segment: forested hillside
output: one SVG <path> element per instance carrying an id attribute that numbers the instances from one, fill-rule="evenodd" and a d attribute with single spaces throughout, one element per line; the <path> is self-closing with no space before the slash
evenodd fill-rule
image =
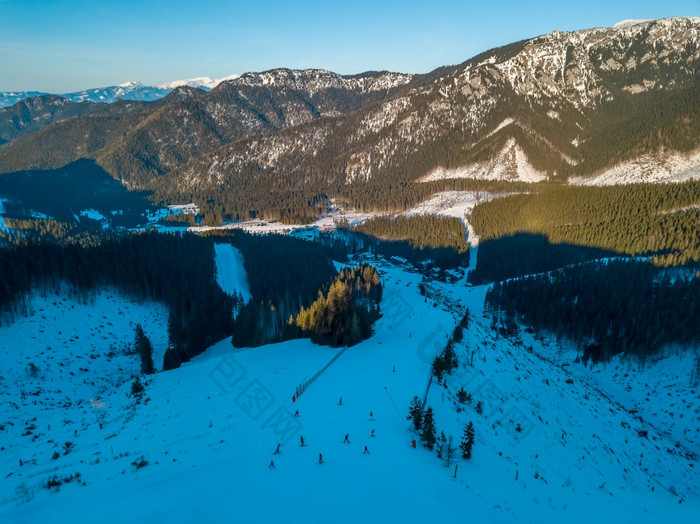
<path id="1" fill-rule="evenodd" d="M 0 173 L 30 169 L 56 169 L 80 158 L 92 158 L 115 178 L 122 181 L 130 188 L 145 188 L 159 176 L 176 168 L 191 159 L 211 152 L 219 146 L 253 135 L 269 133 L 327 115 L 341 115 L 382 100 L 410 80 L 411 76 L 384 72 L 370 72 L 347 77 L 320 70 L 295 71 L 281 69 L 258 73 L 250 73 L 234 80 L 224 82 L 208 93 L 188 87 L 179 87 L 164 98 L 150 103 L 120 102 L 108 106 L 109 110 L 99 108 L 102 104 L 88 105 L 97 112 L 89 117 L 68 119 L 28 136 L 16 140 L 0 149 Z M 130 107 L 130 111 L 118 111 L 121 106 Z"/>
<path id="2" fill-rule="evenodd" d="M 514 195 L 479 204 L 473 210 L 471 222 L 477 234 L 484 242 L 519 233 L 542 234 L 550 244 L 566 244 L 607 250 L 618 254 L 635 255 L 653 255 L 657 264 L 674 265 L 700 261 L 700 243 L 697 238 L 700 221 L 700 181 L 677 184 L 646 184 L 606 187 L 544 187 L 530 193 Z M 503 275 L 522 274 L 506 270 Z M 484 258 L 483 264 L 492 263 L 491 259 Z M 488 270 L 479 268 L 480 273 Z"/>
<path id="3" fill-rule="evenodd" d="M 480 241 L 476 267 L 469 275 L 469 282 L 476 284 L 481 284 L 500 281 L 516 277 L 549 271 L 569 265 L 576 264 L 591 260 L 619 256 L 614 251 L 564 243 L 550 243 L 546 236 L 540 234 L 522 233 Z"/>
<path id="4" fill-rule="evenodd" d="M 25 312 L 25 295 L 32 288 L 46 286 L 55 288 L 65 281 L 71 286 L 72 292 L 89 300 L 90 295 L 99 285 L 111 285 L 134 297 L 162 302 L 169 306 L 170 314 L 168 328 L 170 347 L 166 353 L 164 367 L 170 369 L 200 353 L 210 345 L 231 333 L 233 299 L 221 291 L 216 282 L 213 245 L 210 240 L 191 235 L 178 236 L 155 233 L 144 233 L 109 237 L 93 237 L 90 245 L 47 243 L 23 243 L 0 250 L 0 308 L 4 321 L 11 321 L 14 316 Z"/>
<path id="5" fill-rule="evenodd" d="M 459 253 L 464 253 L 468 251 L 468 246 L 465 229 L 458 219 L 450 217 L 440 217 L 432 215 L 397 216 L 391 217 L 377 216 L 353 226 L 354 230 L 379 238 L 397 240 L 408 240 L 409 244 L 417 249 L 446 247 L 453 249 Z"/>
<path id="6" fill-rule="evenodd" d="M 95 210 L 114 228 L 123 227 L 135 227 L 146 222 L 143 212 L 155 210 L 146 191 L 129 191 L 91 160 L 78 160 L 59 169 L 15 172 L 0 176 L 0 198 L 5 200 L 5 216 L 23 219 L 32 217 L 32 213 L 40 213 L 57 221 L 67 223 L 77 223 L 84 226 L 90 220 L 80 214 L 83 210 Z M 97 228 L 101 227 L 98 221 Z"/>
<path id="7" fill-rule="evenodd" d="M 205 235 L 219 242 L 229 242 L 242 252 L 252 298 L 238 313 L 235 320 L 233 342 L 237 347 L 261 345 L 281 338 L 289 317 L 297 315 L 302 306 L 309 306 L 317 297 L 319 292 L 325 292 L 337 273 L 332 260 L 342 261 L 347 259 L 347 251 L 343 245 L 330 243 L 325 245 L 280 235 L 252 235 L 240 231 L 226 232 L 216 231 Z"/>
<path id="8" fill-rule="evenodd" d="M 0 109 L 0 146 L 22 136 L 28 135 L 49 126 L 53 123 L 89 115 L 98 116 L 105 116 L 111 114 L 120 115 L 144 109 L 147 105 L 141 102 L 118 101 L 112 104 L 83 102 L 76 103 L 56 95 L 45 95 L 25 99 L 9 107 Z"/>
<path id="9" fill-rule="evenodd" d="M 683 348 L 696 346 L 700 339 L 700 273 L 660 269 L 643 262 L 611 262 L 606 264 L 594 263 L 559 270 L 552 273 L 496 283 L 486 296 L 486 303 L 494 313 L 514 317 L 538 331 L 545 331 L 573 340 L 582 351 L 585 359 L 608 360 L 611 356 L 622 353 L 644 359 L 654 354 L 667 345 Z"/>
<path id="10" fill-rule="evenodd" d="M 335 346 L 351 346 L 371 336 L 373 332 L 373 324 L 380 316 L 379 304 L 382 298 L 382 288 L 379 275 L 375 267 L 363 265 L 358 267 L 341 270 L 325 294 L 319 293 L 319 297 L 314 301 L 308 309 L 302 307 L 295 319 L 290 318 L 288 325 L 292 334 L 297 327 L 299 336 L 308 336 L 314 341 Z"/>

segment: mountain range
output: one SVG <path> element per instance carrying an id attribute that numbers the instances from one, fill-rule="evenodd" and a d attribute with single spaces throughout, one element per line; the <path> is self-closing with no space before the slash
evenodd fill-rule
<path id="1" fill-rule="evenodd" d="M 329 198 L 340 198 L 357 208 L 403 208 L 434 190 L 461 186 L 470 181 L 509 183 L 611 180 L 614 169 L 627 174 L 627 182 L 698 176 L 700 133 L 698 113 L 700 98 L 700 18 L 673 18 L 647 21 L 628 21 L 611 28 L 552 33 L 487 51 L 459 65 L 442 67 L 423 75 L 377 72 L 346 76 L 322 70 L 275 70 L 232 78 L 205 92 L 209 79 L 197 79 L 193 86 L 185 83 L 155 103 L 121 102 L 88 106 L 42 97 L 0 111 L 0 173 L 33 169 L 55 169 L 81 158 L 90 158 L 130 189 L 147 189 L 162 201 L 192 201 L 223 218 L 287 218 L 321 212 Z"/>
<path id="2" fill-rule="evenodd" d="M 100 102 L 111 104 L 119 100 L 127 100 L 149 102 L 162 98 L 177 87 L 185 86 L 210 91 L 223 82 L 236 79 L 240 76 L 235 74 L 216 79 L 206 76 L 181 80 L 175 80 L 156 86 L 146 86 L 139 82 L 125 82 L 116 86 L 100 87 L 67 93 L 58 94 L 39 91 L 8 91 L 0 92 L 0 108 L 11 106 L 26 99 L 52 94 L 74 102 Z"/>

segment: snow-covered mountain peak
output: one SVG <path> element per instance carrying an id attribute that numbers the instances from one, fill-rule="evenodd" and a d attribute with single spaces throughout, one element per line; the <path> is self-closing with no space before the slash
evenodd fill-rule
<path id="1" fill-rule="evenodd" d="M 407 83 L 414 77 L 410 74 L 382 72 L 378 73 L 370 72 L 350 76 L 346 76 L 323 69 L 313 69 L 297 70 L 281 68 L 258 73 L 246 73 L 234 81 L 240 85 L 272 87 L 285 87 L 293 89 L 301 89 L 313 94 L 321 90 L 334 88 L 341 89 L 356 89 L 364 93 L 367 92 L 398 87 Z"/>
<path id="2" fill-rule="evenodd" d="M 482 81 L 499 82 L 504 77 L 510 88 L 534 102 L 542 103 L 563 95 L 577 107 L 587 107 L 612 98 L 612 94 L 602 85 L 606 83 L 601 76 L 601 71 L 608 72 L 636 70 L 651 67 L 652 63 L 671 65 L 669 61 L 683 57 L 683 62 L 673 63 L 674 67 L 684 68 L 693 67 L 693 63 L 700 58 L 700 17 L 678 17 L 658 20 L 629 20 L 616 24 L 614 28 L 597 28 L 573 32 L 555 31 L 525 42 L 520 50 L 514 53 L 496 53 L 488 59 L 477 64 L 469 63 L 462 72 L 473 85 L 478 77 Z M 640 86 L 619 86 L 638 92 L 659 87 L 658 81 Z M 493 78 L 494 68 L 500 74 Z"/>
<path id="3" fill-rule="evenodd" d="M 177 87 L 186 86 L 190 87 L 211 89 L 216 86 L 218 81 L 207 76 L 178 80 L 167 82 L 158 86 L 159 89 L 173 89 Z"/>
<path id="4" fill-rule="evenodd" d="M 613 25 L 613 29 L 620 29 L 628 27 L 635 25 L 652 21 L 652 19 L 626 19 L 628 20 L 623 20 Z"/>
<path id="5" fill-rule="evenodd" d="M 241 76 L 237 74 L 232 74 L 218 79 L 214 79 L 208 76 L 198 77 L 167 82 L 158 86 L 159 89 L 173 89 L 177 87 L 184 86 L 192 87 L 200 89 L 211 90 L 223 82 L 236 79 Z"/>
<path id="6" fill-rule="evenodd" d="M 241 75 L 237 74 L 231 74 L 220 79 L 216 80 L 216 85 L 217 85 L 223 82 L 239 79 Z"/>

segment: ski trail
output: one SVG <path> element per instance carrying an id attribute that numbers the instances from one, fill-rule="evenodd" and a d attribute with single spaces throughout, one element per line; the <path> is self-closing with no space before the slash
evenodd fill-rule
<path id="1" fill-rule="evenodd" d="M 251 295 L 246 272 L 243 263 L 243 257 L 239 250 L 230 244 L 222 243 L 217 243 L 215 246 L 215 254 L 217 281 L 222 290 L 231 295 L 239 292 L 243 297 L 244 301 L 247 302 L 251 299 Z"/>

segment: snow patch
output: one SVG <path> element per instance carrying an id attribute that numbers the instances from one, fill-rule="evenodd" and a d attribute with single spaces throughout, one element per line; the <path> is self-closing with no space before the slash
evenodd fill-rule
<path id="1" fill-rule="evenodd" d="M 170 210 L 171 214 L 175 215 L 180 214 L 192 214 L 196 215 L 199 214 L 199 209 L 197 205 L 193 203 L 188 204 L 172 205 L 167 206 L 168 210 Z"/>
<path id="2" fill-rule="evenodd" d="M 218 86 L 221 82 L 238 79 L 241 75 L 233 74 L 219 79 L 213 79 L 207 76 L 188 79 L 176 80 L 164 83 L 158 86 L 159 89 L 169 89 L 171 90 L 181 86 L 186 86 L 208 90 L 210 90 Z"/>
<path id="3" fill-rule="evenodd" d="M 534 168 L 523 151 L 513 138 L 510 138 L 498 154 L 488 160 L 452 169 L 447 169 L 439 167 L 420 180 L 424 182 L 454 178 L 467 178 L 483 180 L 502 180 L 516 182 L 536 183 L 547 179 L 546 175 Z"/>
<path id="4" fill-rule="evenodd" d="M 569 184 L 577 185 L 604 186 L 622 184 L 672 182 L 681 182 L 700 179 L 700 150 L 688 155 L 674 153 L 661 157 L 657 155 L 645 154 L 631 161 L 622 163 L 600 174 L 589 177 L 570 177 Z"/>
<path id="5" fill-rule="evenodd" d="M 632 27 L 632 26 L 653 21 L 655 19 L 627 19 L 617 23 L 613 25 L 613 29 L 622 29 Z"/>
<path id="6" fill-rule="evenodd" d="M 215 246 L 215 251 L 216 275 L 218 284 L 224 292 L 230 295 L 241 294 L 245 303 L 249 302 L 252 297 L 250 291 L 246 272 L 244 266 L 244 259 L 241 251 L 229 244 L 217 243 Z"/>
<path id="7" fill-rule="evenodd" d="M 86 209 L 79 212 L 80 216 L 88 218 L 94 220 L 103 221 L 108 219 L 97 210 L 93 209 Z"/>

